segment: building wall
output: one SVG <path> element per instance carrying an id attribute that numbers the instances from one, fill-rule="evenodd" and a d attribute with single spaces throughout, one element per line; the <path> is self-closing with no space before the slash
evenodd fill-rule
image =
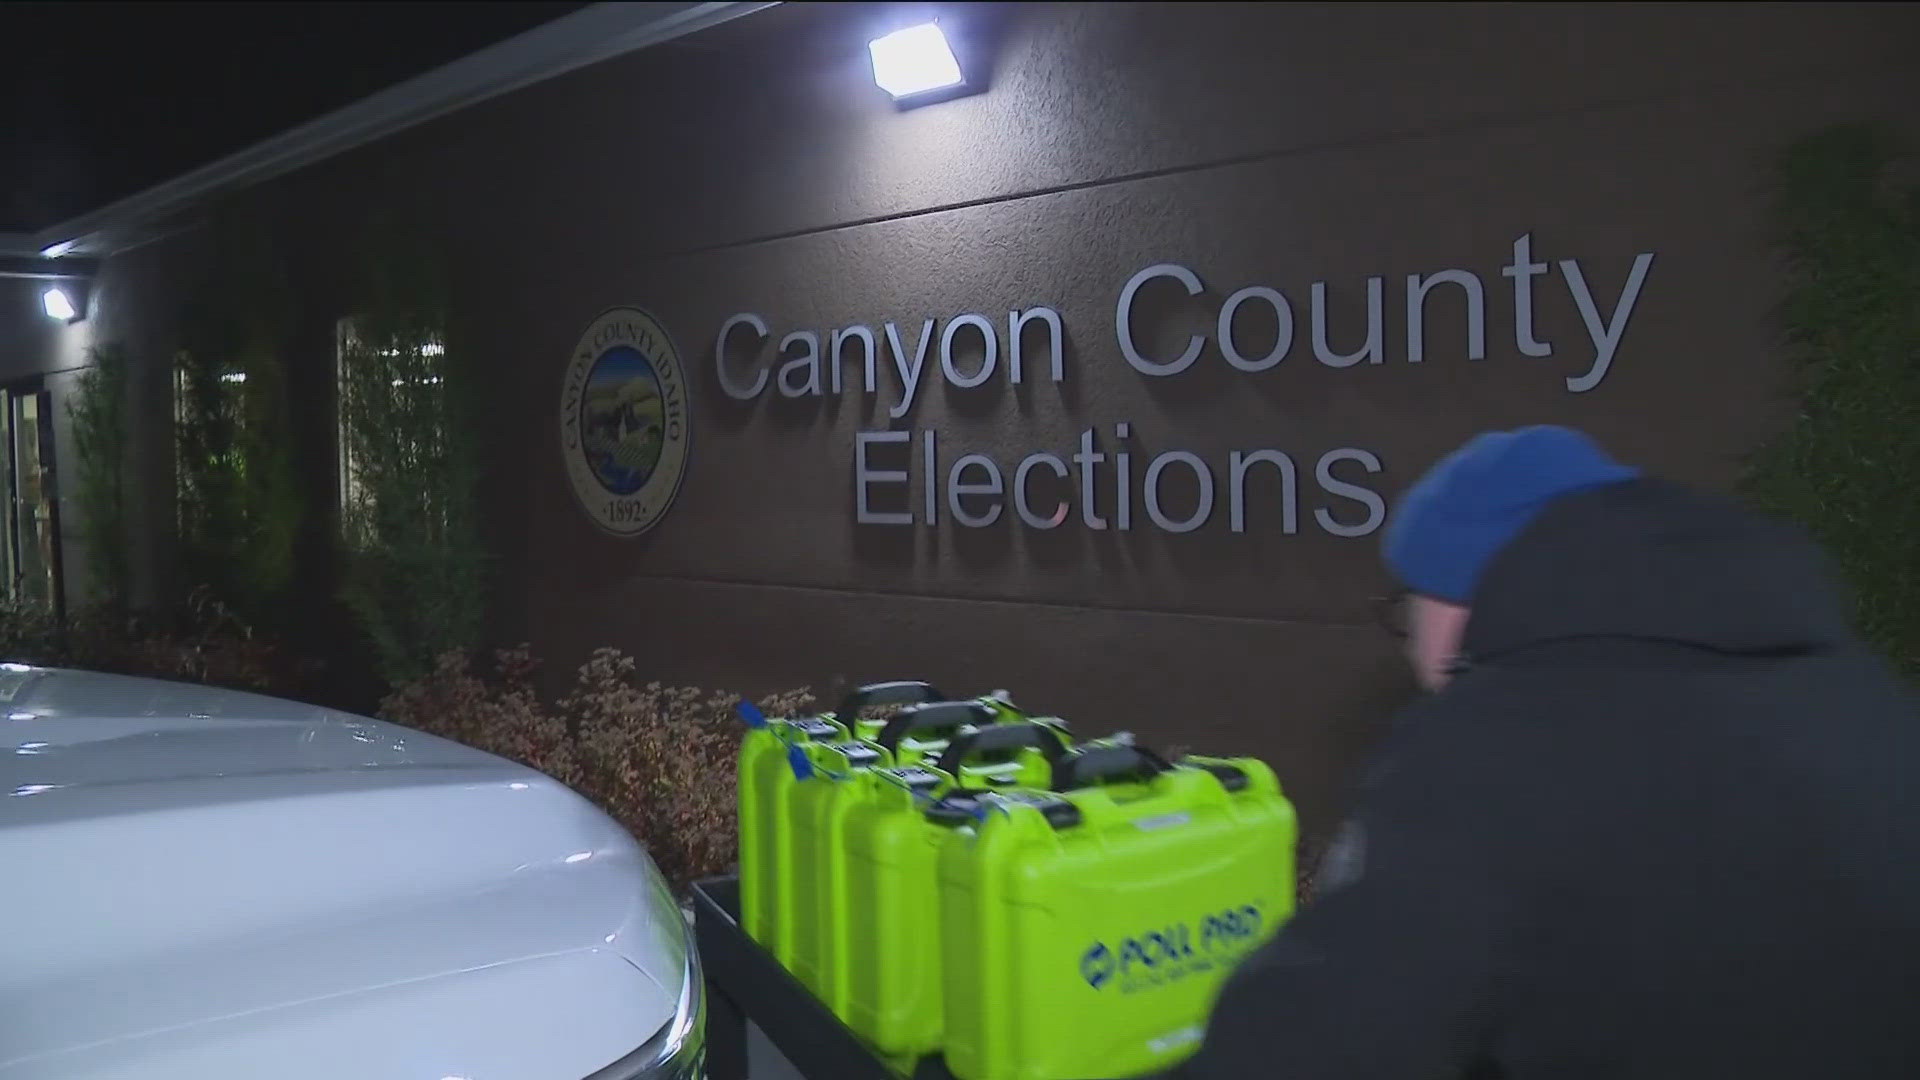
<path id="1" fill-rule="evenodd" d="M 437 238 L 455 271 L 451 345 L 487 384 L 486 511 L 500 572 L 494 627 L 501 641 L 528 640 L 562 672 L 601 644 L 636 653 L 650 678 L 749 690 L 921 675 L 958 694 L 1002 687 L 1093 732 L 1124 727 L 1161 743 L 1267 757 L 1320 831 L 1380 718 L 1409 692 L 1390 642 L 1368 619 L 1368 599 L 1387 587 L 1377 556 L 1374 509 L 1467 435 L 1489 427 L 1555 421 L 1587 427 L 1636 464 L 1721 487 L 1785 410 L 1779 348 L 1765 316 L 1777 283 L 1764 228 L 1769 155 L 1831 121 L 1903 118 L 1917 88 L 1897 49 L 1916 26 L 1912 9 L 1888 5 L 964 5 L 948 23 L 988 72 L 984 94 L 901 112 L 871 85 L 863 50 L 886 7 L 793 4 L 483 104 L 235 200 L 277 231 L 304 302 L 287 347 L 302 380 L 298 426 L 315 495 L 327 492 L 331 319 L 353 309 L 359 279 L 340 242 L 381 206 Z M 596 315 L 621 304 L 645 308 L 666 328 L 687 374 L 690 463 L 671 512 L 637 540 L 606 535 L 575 500 L 561 448 L 562 382 L 571 351 Z M 1074 502 L 1059 528 L 1033 528 L 1007 507 L 991 527 L 925 522 L 923 438 L 934 431 L 943 471 L 965 452 L 987 455 L 1008 475 L 1031 452 L 1071 461 L 1088 429 L 1103 460 L 1095 530 L 1067 484 L 1035 487 L 1044 513 L 1064 490 Z M 715 369 L 717 331 L 742 312 L 762 318 L 771 337 L 730 336 L 729 377 L 777 381 L 776 346 L 788 332 L 894 327 L 912 354 L 930 318 L 935 335 L 911 406 L 884 348 L 873 393 L 850 360 L 841 394 L 729 398 Z M 126 305 L 99 321 L 161 356 L 168 295 L 201 255 L 190 230 L 116 262 L 108 277 Z M 1221 305 L 1249 285 L 1283 294 L 1293 321 L 1292 349 L 1265 371 L 1234 370 L 1217 342 Z M 1190 533 L 1155 526 L 1140 486 L 1155 456 L 1195 454 L 1215 486 L 1212 517 Z M 1145 355 L 1164 360 L 1202 333 L 1202 352 L 1180 375 L 1146 376 L 1123 359 L 1115 307 L 1131 276 L 1159 263 L 1191 270 L 1200 296 L 1162 278 L 1141 289 L 1130 325 Z M 941 376 L 940 334 L 970 312 L 998 329 L 996 373 L 974 388 Z M 906 468 L 908 486 L 876 489 L 875 511 L 914 514 L 914 525 L 856 523 L 855 449 L 861 432 L 909 431 L 910 444 L 877 446 L 871 468 Z M 1315 357 L 1314 283 L 1322 283 L 1332 351 L 1359 346 L 1372 276 L 1382 293 L 1380 361 L 1336 367 Z M 1283 452 L 1298 472 L 1292 532 L 1270 460 L 1248 473 L 1242 532 L 1231 527 L 1233 453 Z M 1064 340 L 1057 381 L 1042 322 L 1023 337 L 1024 380 L 1010 383 L 1009 312 L 1056 311 Z M 1241 302 L 1236 347 L 1258 361 L 1279 335 L 1264 292 Z M 1522 236 L 1545 271 L 1529 278 L 1534 334 L 1551 355 L 1525 353 L 1512 265 Z M 1423 360 L 1409 359 L 1408 277 L 1453 270 L 1422 308 Z M 1167 465 L 1166 516 L 1184 517 L 1198 495 L 1187 464 Z M 1123 450 L 1132 468 L 1132 529 L 1120 531 L 1112 483 Z M 1484 356 L 1470 358 L 1465 279 L 1484 300 Z M 974 329 L 958 336 L 952 362 L 965 383 L 983 360 Z M 1637 265 L 1641 287 L 1616 323 Z"/>

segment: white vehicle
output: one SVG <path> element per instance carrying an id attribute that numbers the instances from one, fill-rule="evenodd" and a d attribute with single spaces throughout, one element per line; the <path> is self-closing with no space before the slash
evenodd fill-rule
<path id="1" fill-rule="evenodd" d="M 10 1080 L 682 1080 L 702 1075 L 705 989 L 686 920 L 648 855 L 620 826 L 563 785 L 517 764 L 397 725 L 260 696 L 167 682 L 0 664 L 0 1078 Z"/>

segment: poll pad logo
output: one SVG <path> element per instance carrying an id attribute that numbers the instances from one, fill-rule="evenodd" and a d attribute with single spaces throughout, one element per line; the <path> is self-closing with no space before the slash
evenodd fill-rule
<path id="1" fill-rule="evenodd" d="M 1209 913 L 1199 919 L 1146 929 L 1113 942 L 1097 941 L 1082 952 L 1079 964 L 1081 978 L 1096 992 L 1112 986 L 1123 995 L 1158 988 L 1235 962 L 1261 940 L 1262 917 L 1258 904 L 1248 904 L 1235 908 Z"/>
<path id="2" fill-rule="evenodd" d="M 560 405 L 562 447 L 573 491 L 588 514 L 604 531 L 621 536 L 637 536 L 654 526 L 668 510 L 682 482 L 687 465 L 689 429 L 684 367 L 668 333 L 652 315 L 636 307 L 617 307 L 602 314 L 587 329 L 572 352 L 564 377 Z"/>

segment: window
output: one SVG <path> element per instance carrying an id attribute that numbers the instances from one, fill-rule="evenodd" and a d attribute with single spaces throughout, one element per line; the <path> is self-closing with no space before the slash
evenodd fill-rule
<path id="1" fill-rule="evenodd" d="M 211 362 L 183 351 L 176 358 L 174 373 L 174 409 L 176 452 L 176 522 L 183 538 L 191 539 L 227 520 L 220 515 L 245 471 L 241 441 L 246 425 L 245 391 L 248 375 L 235 365 Z"/>
<path id="2" fill-rule="evenodd" d="M 36 603 L 58 612 L 63 601 L 57 486 L 55 481 L 52 395 L 35 381 L 0 390 L 0 450 L 3 454 L 6 490 L 5 537 L 6 588 L 9 599 Z"/>
<path id="3" fill-rule="evenodd" d="M 448 452 L 448 416 L 444 390 L 446 350 L 438 332 L 419 328 L 397 331 L 374 329 L 364 319 L 344 318 L 337 323 L 336 367 L 339 506 L 343 531 L 350 544 L 365 543 L 378 511 L 378 492 L 397 490 L 395 480 L 409 476 L 424 477 Z M 431 501 L 431 485 L 424 486 L 421 495 Z M 444 508 L 426 508 L 444 514 Z"/>

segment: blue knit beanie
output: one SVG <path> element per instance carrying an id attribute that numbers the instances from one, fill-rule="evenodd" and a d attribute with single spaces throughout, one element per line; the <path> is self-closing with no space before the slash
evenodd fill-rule
<path id="1" fill-rule="evenodd" d="M 1401 499 L 1385 535 L 1385 561 L 1403 585 L 1418 593 L 1461 604 L 1468 604 L 1488 563 L 1552 501 L 1568 494 L 1631 479 L 1639 472 L 1613 460 L 1588 435 L 1560 426 L 1534 426 L 1511 431 L 1482 433 L 1435 465 Z"/>

